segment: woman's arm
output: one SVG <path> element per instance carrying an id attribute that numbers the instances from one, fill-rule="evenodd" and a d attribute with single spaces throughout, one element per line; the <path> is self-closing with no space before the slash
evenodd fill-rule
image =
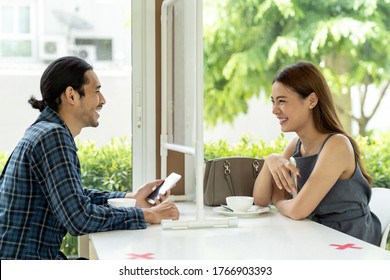
<path id="1" fill-rule="evenodd" d="M 341 179 L 345 180 L 350 178 L 355 171 L 355 156 L 353 148 L 349 140 L 345 135 L 338 134 L 331 137 L 324 146 L 319 156 L 316 164 L 311 174 L 303 187 L 296 197 L 291 199 L 274 198 L 274 203 L 281 213 L 293 219 L 303 219 L 310 215 L 337 181 L 337 180 Z"/>
<path id="2" fill-rule="evenodd" d="M 291 192 L 294 184 L 293 180 L 291 178 L 290 171 L 292 167 L 288 160 L 293 153 L 298 138 L 291 140 L 290 142 L 282 154 L 283 155 L 273 154 L 269 155 L 265 160 L 264 164 L 257 178 L 256 179 L 253 192 L 254 202 L 256 205 L 265 206 L 269 205 L 272 202 L 273 190 L 276 187 L 282 190 L 287 190 L 287 192 Z M 294 171 L 298 171 L 295 167 Z"/>

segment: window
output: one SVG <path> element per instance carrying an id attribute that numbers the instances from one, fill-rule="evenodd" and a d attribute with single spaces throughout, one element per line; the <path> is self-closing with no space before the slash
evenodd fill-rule
<path id="1" fill-rule="evenodd" d="M 102 84 L 102 91 L 107 101 L 101 113 L 100 124 L 98 128 L 85 128 L 75 140 L 90 140 L 95 142 L 98 147 L 106 144 L 114 138 L 126 137 L 131 142 L 132 126 L 132 65 L 131 52 L 132 48 L 131 29 L 131 0 L 116 0 L 114 6 L 110 0 L 87 0 L 81 1 L 71 0 L 67 1 L 57 0 L 0 0 L 0 82 L 2 86 L 0 96 L 3 101 L 0 105 L 0 134 L 3 138 L 0 142 L 0 152 L 6 152 L 10 153 L 23 134 L 26 128 L 33 123 L 39 114 L 38 110 L 34 110 L 27 102 L 31 95 L 41 100 L 39 86 L 41 74 L 51 61 L 59 57 L 67 55 L 75 55 L 83 58 L 92 64 Z"/>
<path id="2" fill-rule="evenodd" d="M 12 58 L 23 57 L 32 57 L 33 53 L 34 34 L 32 27 L 32 16 L 33 6 L 29 4 L 8 1 L 4 3 L 0 3 L 0 57 L 7 58 L 14 57 Z"/>

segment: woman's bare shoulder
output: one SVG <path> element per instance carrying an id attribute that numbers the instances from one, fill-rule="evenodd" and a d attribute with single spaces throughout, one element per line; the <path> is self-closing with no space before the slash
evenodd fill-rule
<path id="1" fill-rule="evenodd" d="M 328 146 L 328 148 L 337 149 L 343 149 L 348 148 L 348 149 L 352 148 L 352 146 L 351 142 L 347 136 L 343 134 L 339 133 L 341 134 L 335 134 L 330 137 L 326 142 L 324 146 Z"/>
<path id="2" fill-rule="evenodd" d="M 344 161 L 348 159 L 354 161 L 354 150 L 351 142 L 347 136 L 343 134 L 335 134 L 326 141 L 321 152 L 322 155 L 326 155 L 334 160 L 339 160 L 337 159 Z"/>

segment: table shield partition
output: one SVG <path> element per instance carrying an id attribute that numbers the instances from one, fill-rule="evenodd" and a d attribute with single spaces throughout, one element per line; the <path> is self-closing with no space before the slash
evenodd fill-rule
<path id="1" fill-rule="evenodd" d="M 204 160 L 203 137 L 203 33 L 202 0 L 165 0 L 162 5 L 161 20 L 161 53 L 162 80 L 161 103 L 161 178 L 167 177 L 167 163 L 168 149 L 185 154 L 186 177 L 191 179 L 186 181 L 184 197 L 172 197 L 177 200 L 196 200 L 196 220 L 180 221 L 163 220 L 161 225 L 165 229 L 171 229 L 197 227 L 228 226 L 237 226 L 237 218 L 233 217 L 209 220 L 204 218 L 203 201 L 203 168 Z"/>

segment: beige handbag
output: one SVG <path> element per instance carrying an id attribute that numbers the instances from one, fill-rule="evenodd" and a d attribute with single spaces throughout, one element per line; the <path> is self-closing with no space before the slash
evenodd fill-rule
<path id="1" fill-rule="evenodd" d="M 221 204 L 226 204 L 225 198 L 228 196 L 252 196 L 254 183 L 264 163 L 263 159 L 247 157 L 227 157 L 225 158 L 219 158 L 207 161 L 206 164 L 204 176 L 204 204 L 211 206 L 218 206 Z"/>

